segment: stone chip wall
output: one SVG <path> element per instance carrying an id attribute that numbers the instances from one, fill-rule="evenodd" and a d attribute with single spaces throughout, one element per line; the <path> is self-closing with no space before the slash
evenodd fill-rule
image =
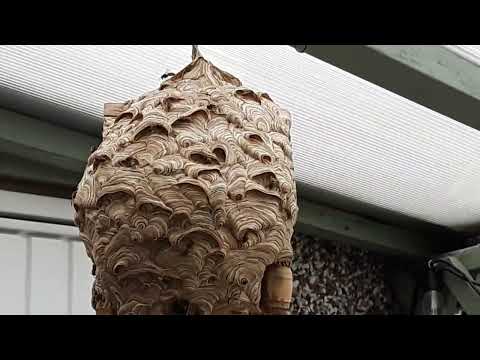
<path id="1" fill-rule="evenodd" d="M 381 256 L 345 244 L 317 239 L 297 232 L 291 241 L 295 252 L 292 267 L 294 278 L 293 300 L 291 310 L 292 315 L 316 314 L 321 315 L 353 315 L 376 314 L 390 314 L 392 306 L 390 291 L 385 278 L 384 265 L 385 259 Z"/>

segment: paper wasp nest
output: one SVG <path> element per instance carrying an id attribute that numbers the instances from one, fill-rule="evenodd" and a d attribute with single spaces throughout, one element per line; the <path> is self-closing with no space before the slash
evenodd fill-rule
<path id="1" fill-rule="evenodd" d="M 288 313 L 292 288 L 292 277 L 290 269 L 292 258 L 291 238 L 297 213 L 296 194 L 293 172 L 289 113 L 281 109 L 264 93 L 256 93 L 243 87 L 238 79 L 220 70 L 200 56 L 196 56 L 190 65 L 163 83 L 158 89 L 125 104 L 106 104 L 102 144 L 89 157 L 87 167 L 74 197 L 77 224 L 88 255 L 93 261 L 96 278 L 92 296 L 92 304 L 99 314 L 243 314 Z"/>

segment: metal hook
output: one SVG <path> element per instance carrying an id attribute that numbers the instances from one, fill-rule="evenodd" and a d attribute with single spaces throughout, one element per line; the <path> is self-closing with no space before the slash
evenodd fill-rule
<path id="1" fill-rule="evenodd" d="M 307 50 L 308 45 L 293 45 L 293 47 L 298 51 L 296 52 L 303 53 Z"/>

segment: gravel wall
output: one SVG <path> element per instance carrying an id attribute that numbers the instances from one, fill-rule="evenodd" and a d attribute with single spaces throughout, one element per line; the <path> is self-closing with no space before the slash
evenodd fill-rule
<path id="1" fill-rule="evenodd" d="M 292 241 L 295 254 L 292 267 L 294 279 L 294 297 L 291 310 L 291 314 L 348 315 L 377 314 L 391 314 L 391 294 L 385 279 L 383 257 L 341 243 L 316 239 L 306 235 L 296 233 Z"/>

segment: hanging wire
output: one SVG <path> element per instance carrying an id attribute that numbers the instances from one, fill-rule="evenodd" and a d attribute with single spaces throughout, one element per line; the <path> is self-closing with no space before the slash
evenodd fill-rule
<path id="1" fill-rule="evenodd" d="M 202 56 L 198 48 L 198 45 L 192 45 L 192 59 L 193 61 L 200 57 L 202 57 Z"/>
<path id="2" fill-rule="evenodd" d="M 480 296 L 480 282 L 470 279 L 458 269 L 449 262 L 445 260 L 441 259 L 435 260 L 428 260 L 428 267 L 436 271 L 445 271 L 450 273 L 454 275 L 464 281 L 468 283 L 471 288 Z"/>

